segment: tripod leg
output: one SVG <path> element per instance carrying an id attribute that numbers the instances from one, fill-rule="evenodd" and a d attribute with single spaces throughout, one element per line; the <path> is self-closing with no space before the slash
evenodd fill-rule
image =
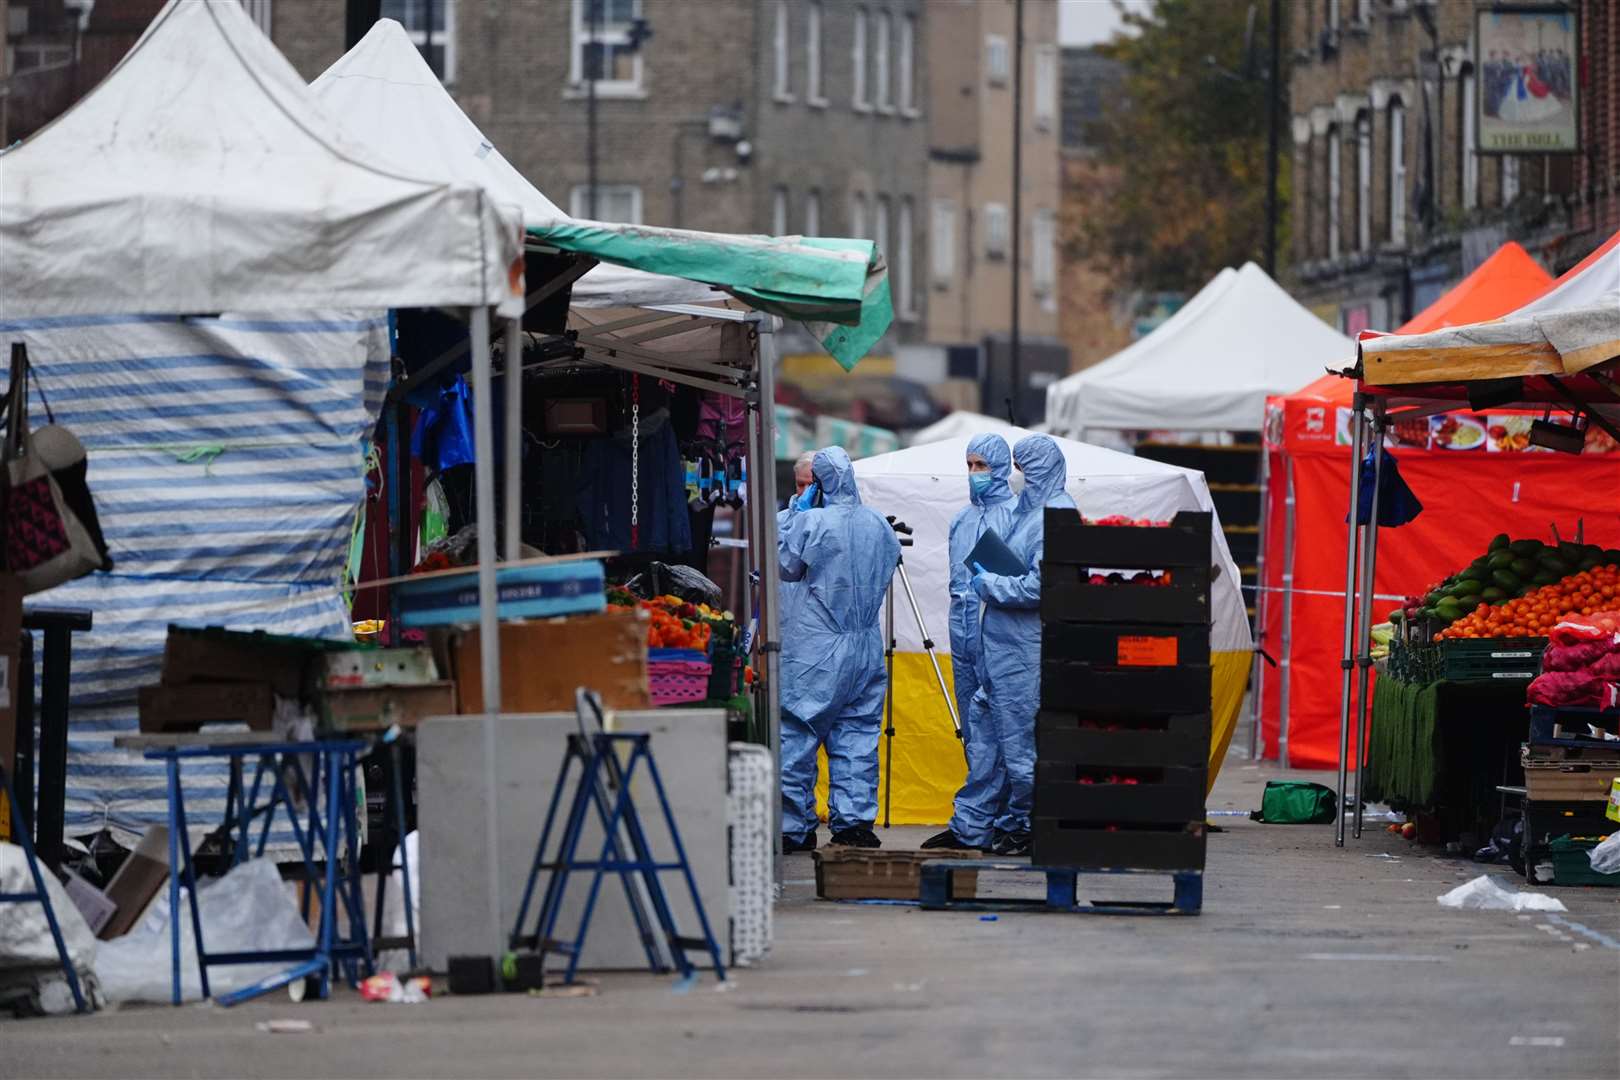
<path id="1" fill-rule="evenodd" d="M 952 720 L 956 735 L 965 748 L 960 718 L 957 712 L 955 701 L 950 689 L 945 680 L 935 652 L 934 646 L 902 562 L 897 567 L 897 571 L 919 630 L 925 650 L 930 658 L 937 682 Z"/>
<path id="2" fill-rule="evenodd" d="M 892 760 L 893 740 L 895 733 L 894 717 L 895 665 L 896 642 L 894 616 L 894 589 L 892 581 L 886 599 L 886 654 L 887 676 L 884 779 L 884 817 L 883 826 L 886 830 L 891 824 L 891 809 L 893 784 Z"/>

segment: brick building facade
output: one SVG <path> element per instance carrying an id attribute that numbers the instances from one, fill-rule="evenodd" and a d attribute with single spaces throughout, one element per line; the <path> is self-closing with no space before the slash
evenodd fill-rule
<path id="1" fill-rule="evenodd" d="M 1484 70 L 1477 54 L 1475 0 L 1302 0 L 1290 7 L 1293 178 L 1291 288 L 1304 302 L 1344 331 L 1397 326 L 1425 307 L 1507 240 L 1520 241 L 1555 274 L 1577 261 L 1620 226 L 1620 128 L 1616 60 L 1620 13 L 1602 0 L 1580 0 L 1576 73 L 1581 154 L 1494 155 L 1477 152 L 1475 133 Z"/>

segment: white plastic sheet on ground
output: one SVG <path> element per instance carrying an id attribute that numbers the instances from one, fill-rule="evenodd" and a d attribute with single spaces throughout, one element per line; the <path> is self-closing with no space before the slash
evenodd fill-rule
<path id="1" fill-rule="evenodd" d="M 1437 898 L 1438 903 L 1444 907 L 1466 910 L 1523 911 L 1563 912 L 1567 910 L 1562 902 L 1545 894 L 1520 892 L 1503 887 L 1497 880 L 1487 875 L 1481 875 Z"/>
<path id="2" fill-rule="evenodd" d="M 259 858 L 236 866 L 224 878 L 203 880 L 198 893 L 204 940 L 210 953 L 311 948 L 315 943 L 288 886 L 283 882 L 274 861 Z M 143 1001 L 165 1003 L 171 1001 L 172 965 L 168 888 L 161 889 L 143 921 L 126 936 L 101 944 L 95 967 L 103 990 L 111 1002 Z M 209 968 L 210 990 L 215 996 L 248 986 L 290 966 L 286 961 L 274 964 L 217 966 Z M 185 889 L 180 893 L 183 1000 L 201 1000 L 195 943 Z"/>
<path id="3" fill-rule="evenodd" d="M 0 905 L 0 986 L 14 985 L 19 981 L 33 983 L 39 987 L 39 999 L 45 1012 L 70 1012 L 75 1004 L 60 967 L 60 959 L 42 905 L 36 902 L 14 902 Z M 42 877 L 72 962 L 80 974 L 82 990 L 89 996 L 93 989 L 85 976 L 97 963 L 97 940 L 84 919 L 53 874 L 42 868 Z M 36 886 L 21 846 L 0 842 L 0 893 L 13 894 L 32 892 Z"/>

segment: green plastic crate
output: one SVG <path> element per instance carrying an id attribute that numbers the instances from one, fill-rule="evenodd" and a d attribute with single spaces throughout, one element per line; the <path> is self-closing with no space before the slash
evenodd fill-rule
<path id="1" fill-rule="evenodd" d="M 1566 834 L 1551 841 L 1548 848 L 1553 866 L 1553 884 L 1563 886 L 1599 886 L 1620 887 L 1620 873 L 1604 874 L 1594 872 L 1591 868 L 1587 853 L 1601 841 L 1602 837 L 1574 837 Z"/>

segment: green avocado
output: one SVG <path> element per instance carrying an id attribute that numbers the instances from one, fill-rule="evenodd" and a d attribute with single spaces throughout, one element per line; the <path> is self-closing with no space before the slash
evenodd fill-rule
<path id="1" fill-rule="evenodd" d="M 1487 564 L 1472 565 L 1460 575 L 1459 584 L 1470 583 L 1482 583 L 1489 579 L 1491 569 Z"/>
<path id="2" fill-rule="evenodd" d="M 1620 565 L 1620 549 L 1605 549 L 1602 556 L 1606 565 Z"/>
<path id="3" fill-rule="evenodd" d="M 1538 572 L 1530 579 L 1533 584 L 1537 586 L 1546 586 L 1555 584 L 1562 579 L 1564 575 L 1544 569 Z"/>
<path id="4" fill-rule="evenodd" d="M 1501 569 L 1509 567 L 1518 558 L 1509 551 L 1497 551 L 1490 556 L 1487 562 L 1490 569 Z"/>
<path id="5" fill-rule="evenodd" d="M 1522 577 L 1506 569 L 1499 569 L 1492 572 L 1492 581 L 1504 590 L 1511 592 L 1520 588 L 1522 584 Z"/>
<path id="6" fill-rule="evenodd" d="M 1537 563 L 1530 559 L 1521 557 L 1513 560 L 1509 567 L 1515 575 L 1522 579 L 1527 578 L 1534 574 L 1538 568 Z"/>
<path id="7" fill-rule="evenodd" d="M 1578 565 L 1577 570 L 1582 572 L 1594 570 L 1602 565 L 1601 561 L 1597 558 L 1589 557 L 1582 559 Z"/>
<path id="8" fill-rule="evenodd" d="M 1510 541 L 1509 535 L 1505 533 L 1501 533 L 1492 539 L 1488 546 L 1488 551 L 1493 553 L 1498 552 L 1509 547 Z"/>
<path id="9" fill-rule="evenodd" d="M 1502 602 L 1509 598 L 1509 592 L 1495 585 L 1484 588 L 1480 594 L 1482 599 L 1493 604 Z"/>
<path id="10" fill-rule="evenodd" d="M 1453 587 L 1452 596 L 1459 598 L 1477 595 L 1483 590 L 1484 585 L 1482 581 L 1466 578 Z"/>
<path id="11" fill-rule="evenodd" d="M 1571 563 L 1578 561 L 1583 555 L 1583 546 L 1572 541 L 1563 541 L 1558 544 L 1558 554 L 1565 561 Z"/>
<path id="12" fill-rule="evenodd" d="M 1533 557 L 1544 549 L 1545 545 L 1540 540 L 1521 540 L 1510 542 L 1509 548 L 1514 554 L 1523 557 Z"/>
<path id="13" fill-rule="evenodd" d="M 1537 561 L 1540 569 L 1556 573 L 1562 576 L 1570 573 L 1574 562 L 1552 554 L 1546 553 L 1539 557 Z"/>

